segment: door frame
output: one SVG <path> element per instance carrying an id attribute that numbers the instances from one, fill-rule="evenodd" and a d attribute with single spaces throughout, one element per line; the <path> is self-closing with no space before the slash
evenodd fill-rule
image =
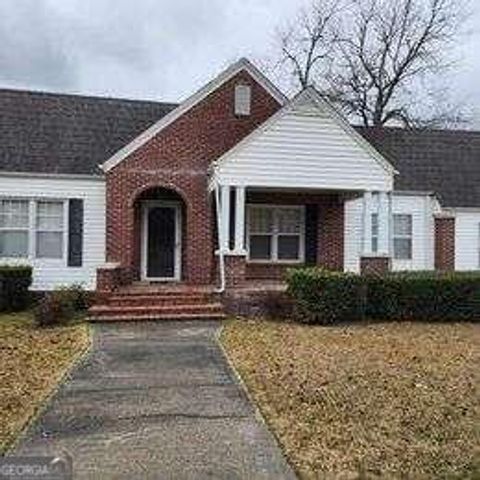
<path id="1" fill-rule="evenodd" d="M 181 277 L 182 241 L 182 211 L 180 203 L 173 201 L 147 200 L 142 203 L 141 237 L 141 276 L 142 280 L 151 281 L 161 281 L 165 282 L 172 281 L 180 281 Z M 148 214 L 151 209 L 156 207 L 169 208 L 175 210 L 175 236 L 174 259 L 174 275 L 171 277 L 149 277 L 147 268 L 148 260 L 148 237 L 149 233 L 148 224 Z"/>

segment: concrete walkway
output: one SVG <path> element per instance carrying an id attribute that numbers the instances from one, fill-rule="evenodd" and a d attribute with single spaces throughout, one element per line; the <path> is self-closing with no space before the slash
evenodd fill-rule
<path id="1" fill-rule="evenodd" d="M 256 418 L 252 407 L 225 359 L 214 335 L 221 324 L 214 322 L 153 323 L 96 325 L 94 347 L 88 358 L 72 372 L 70 378 L 53 398 L 49 405 L 11 454 L 18 455 L 56 455 L 66 452 L 73 458 L 74 479 L 261 479 L 291 479 L 295 478 L 271 435 L 263 423 Z"/>

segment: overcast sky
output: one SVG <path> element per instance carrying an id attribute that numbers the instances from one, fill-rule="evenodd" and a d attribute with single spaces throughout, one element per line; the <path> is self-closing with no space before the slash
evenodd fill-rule
<path id="1" fill-rule="evenodd" d="M 242 56 L 258 59 L 267 56 L 272 46 L 272 34 L 275 27 L 288 21 L 307 0 L 0 0 L 0 86 L 170 101 L 178 101 L 190 94 L 231 62 Z M 461 49 L 463 64 L 458 70 L 454 83 L 459 99 L 477 107 L 477 126 L 480 126 L 480 1 L 474 0 L 468 28 L 471 32 Z"/>

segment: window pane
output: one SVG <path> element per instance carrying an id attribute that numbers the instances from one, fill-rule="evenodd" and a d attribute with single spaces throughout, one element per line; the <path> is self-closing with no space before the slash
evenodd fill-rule
<path id="1" fill-rule="evenodd" d="M 250 258 L 256 260 L 271 260 L 271 243 L 272 237 L 267 235 L 250 235 L 250 241 L 249 250 Z"/>
<path id="2" fill-rule="evenodd" d="M 63 202 L 37 202 L 37 229 L 54 230 L 62 230 L 63 226 Z"/>
<path id="3" fill-rule="evenodd" d="M 298 260 L 300 257 L 300 237 L 296 235 L 294 236 L 285 236 L 283 235 L 278 237 L 278 260 Z"/>
<path id="4" fill-rule="evenodd" d="M 405 238 L 394 238 L 394 258 L 401 260 L 408 260 L 412 258 L 412 240 Z"/>
<path id="5" fill-rule="evenodd" d="M 378 237 L 372 237 L 372 243 L 371 248 L 372 246 L 372 252 L 374 253 L 378 252 Z"/>
<path id="6" fill-rule="evenodd" d="M 63 234 L 54 232 L 37 232 L 36 253 L 37 258 L 63 258 Z"/>
<path id="7" fill-rule="evenodd" d="M 28 228 L 29 224 L 29 203 L 25 200 L 0 200 L 0 228 Z"/>
<path id="8" fill-rule="evenodd" d="M 0 231 L 0 256 L 5 257 L 28 257 L 28 231 Z"/>
<path id="9" fill-rule="evenodd" d="M 378 236 L 378 215 L 379 214 L 375 213 L 371 215 L 371 220 L 372 236 Z"/>
<path id="10" fill-rule="evenodd" d="M 407 214 L 398 214 L 394 216 L 394 236 L 412 236 L 412 216 Z"/>
<path id="11" fill-rule="evenodd" d="M 302 214 L 303 210 L 296 208 L 281 208 L 277 210 L 278 232 L 281 233 L 300 233 L 303 222 Z"/>
<path id="12" fill-rule="evenodd" d="M 272 233 L 273 229 L 273 210 L 268 208 L 263 208 L 256 207 L 250 208 L 249 215 L 249 228 L 251 233 Z"/>

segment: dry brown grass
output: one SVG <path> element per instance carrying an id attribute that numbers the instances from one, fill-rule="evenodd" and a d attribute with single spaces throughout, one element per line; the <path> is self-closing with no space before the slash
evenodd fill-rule
<path id="1" fill-rule="evenodd" d="M 6 449 L 26 424 L 74 361 L 87 349 L 90 342 L 89 330 L 87 325 L 78 323 L 74 325 L 50 328 L 39 328 L 33 325 L 31 313 L 0 315 L 0 454 Z"/>
<path id="2" fill-rule="evenodd" d="M 408 478 L 480 478 L 479 458 L 480 434 L 479 382 L 480 366 L 480 325 L 466 324 L 446 324 L 398 323 L 329 327 L 311 326 L 257 321 L 234 320 L 227 325 L 221 335 L 224 346 L 292 463 L 303 478 L 322 478 L 324 472 L 358 478 L 358 472 L 368 472 L 365 478 L 390 478 L 403 474 Z"/>

